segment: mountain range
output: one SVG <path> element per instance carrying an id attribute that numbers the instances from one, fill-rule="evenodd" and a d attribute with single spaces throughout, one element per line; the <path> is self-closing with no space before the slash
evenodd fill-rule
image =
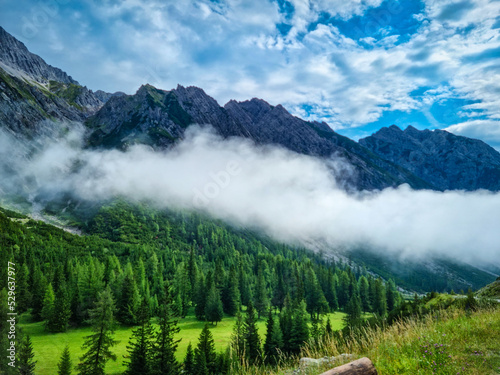
<path id="1" fill-rule="evenodd" d="M 442 130 L 418 130 L 411 126 L 404 130 L 392 125 L 356 142 L 334 131 L 324 122 L 306 121 L 290 114 L 282 105 L 274 106 L 258 98 L 240 102 L 232 100 L 222 106 L 200 88 L 179 86 L 171 90 L 163 90 L 147 84 L 140 87 L 135 94 L 95 92 L 81 85 L 65 72 L 48 64 L 40 57 L 30 52 L 26 46 L 0 27 L 0 129 L 28 143 L 50 134 L 54 121 L 83 123 L 86 130 L 85 147 L 91 149 L 125 149 L 135 144 L 144 144 L 156 149 L 168 149 L 184 138 L 186 130 L 192 125 L 210 126 L 222 137 L 244 137 L 259 145 L 274 145 L 301 154 L 324 159 L 333 157 L 345 160 L 353 167 L 349 173 L 334 174 L 338 183 L 348 191 L 377 190 L 407 184 L 415 189 L 448 190 L 500 190 L 500 153 L 482 141 L 455 135 Z M 482 280 L 493 276 L 478 269 L 463 268 L 459 271 L 456 265 L 434 263 L 426 267 L 430 270 L 465 280 L 467 272 Z M 384 265 L 376 270 L 389 276 L 395 272 Z M 350 258 L 362 262 L 366 255 L 352 253 Z M 385 260 L 373 260 L 378 264 L 384 264 Z"/>
<path id="2" fill-rule="evenodd" d="M 261 99 L 254 98 L 244 102 L 230 101 L 222 107 L 200 88 L 179 86 L 167 92 L 149 85 L 142 85 L 134 95 L 89 90 L 60 69 L 50 66 L 40 57 L 32 53 L 20 42 L 0 27 L 0 127 L 31 137 L 36 136 L 45 119 L 83 121 L 88 129 L 88 147 L 125 148 L 133 144 L 142 143 L 158 148 L 167 148 L 182 138 L 186 129 L 192 124 L 211 125 L 219 135 L 225 137 L 238 136 L 248 138 L 259 144 L 278 145 L 298 153 L 324 158 L 334 155 L 345 159 L 353 166 L 354 172 L 340 176 L 342 186 L 359 190 L 370 190 L 396 186 L 405 183 L 416 189 L 424 188 L 438 190 L 458 189 L 467 190 L 485 189 L 495 191 L 500 190 L 500 153 L 482 141 L 454 135 L 442 130 L 418 130 L 411 126 L 403 131 L 394 124 L 356 142 L 335 132 L 325 123 L 306 121 L 292 115 L 281 105 L 273 106 Z"/>

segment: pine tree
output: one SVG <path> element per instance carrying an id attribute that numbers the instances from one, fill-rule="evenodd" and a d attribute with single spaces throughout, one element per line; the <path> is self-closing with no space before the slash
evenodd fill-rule
<path id="1" fill-rule="evenodd" d="M 159 325 L 159 330 L 156 335 L 152 365 L 152 375 L 176 375 L 181 374 L 181 366 L 176 359 L 175 354 L 179 340 L 174 340 L 174 335 L 179 332 L 179 328 L 175 319 L 173 319 L 173 313 L 172 308 L 173 304 L 170 285 L 166 282 L 164 286 L 162 299 L 160 304 Z"/>
<path id="2" fill-rule="evenodd" d="M 61 280 L 59 284 L 59 288 L 56 293 L 53 309 L 53 312 L 51 318 L 49 318 L 48 327 L 51 332 L 65 332 L 67 328 L 71 314 L 71 304 L 68 292 L 65 281 Z"/>
<path id="3" fill-rule="evenodd" d="M 16 275 L 16 295 L 17 309 L 18 313 L 22 313 L 26 311 L 31 306 L 32 296 L 30 289 L 29 282 L 29 270 L 26 264 L 23 263 Z"/>
<path id="4" fill-rule="evenodd" d="M 122 323 L 128 325 L 132 325 L 136 323 L 136 316 L 135 316 L 138 305 L 140 299 L 137 287 L 131 269 L 125 275 L 122 283 L 121 292 L 119 298 L 117 302 L 117 320 Z"/>
<path id="5" fill-rule="evenodd" d="M 371 310 L 370 306 L 369 285 L 368 281 L 365 276 L 361 276 L 358 281 L 358 287 L 361 301 L 362 305 L 362 309 L 365 313 Z"/>
<path id="6" fill-rule="evenodd" d="M 283 339 L 281 330 L 280 325 L 275 322 L 273 316 L 272 312 L 270 310 L 267 324 L 266 339 L 263 347 L 265 358 L 266 363 L 272 364 L 276 364 L 279 357 L 279 353 L 282 348 L 283 344 Z"/>
<path id="7" fill-rule="evenodd" d="M 201 277 L 197 278 L 197 283 L 195 287 L 195 298 L 194 296 L 195 304 L 195 315 L 198 320 L 204 320 L 205 318 L 206 293 L 205 279 L 201 273 Z"/>
<path id="8" fill-rule="evenodd" d="M 355 293 L 350 299 L 345 309 L 347 315 L 343 318 L 345 322 L 348 327 L 353 328 L 358 326 L 362 323 L 361 316 L 361 302 L 358 293 Z"/>
<path id="9" fill-rule="evenodd" d="M 194 352 L 192 348 L 191 341 L 188 345 L 185 359 L 183 364 L 184 374 L 189 375 L 197 375 L 195 371 L 194 354 Z"/>
<path id="10" fill-rule="evenodd" d="M 34 361 L 34 356 L 33 347 L 31 339 L 28 334 L 21 342 L 19 346 L 18 353 L 18 359 L 17 364 L 19 375 L 34 375 L 35 373 L 36 361 Z"/>
<path id="11" fill-rule="evenodd" d="M 375 300 L 373 308 L 374 309 L 374 313 L 378 315 L 379 317 L 383 318 L 386 316 L 387 312 L 387 302 L 385 290 L 384 286 L 381 280 L 377 279 L 374 284 L 375 286 Z"/>
<path id="12" fill-rule="evenodd" d="M 216 287 L 215 282 L 212 281 L 212 284 L 208 292 L 205 307 L 205 319 L 210 322 L 217 324 L 217 322 L 221 321 L 223 317 L 223 309 L 219 291 Z"/>
<path id="13" fill-rule="evenodd" d="M 335 279 L 333 272 L 329 269 L 327 283 L 327 288 L 325 294 L 325 296 L 328 302 L 331 311 L 336 311 L 339 307 L 336 289 L 337 289 Z"/>
<path id="14" fill-rule="evenodd" d="M 127 348 L 129 361 L 126 363 L 127 369 L 125 375 L 151 375 L 151 369 L 153 350 L 153 341 L 154 331 L 150 321 L 148 301 L 144 298 L 143 299 L 137 313 L 137 318 L 139 327 L 133 330 Z"/>
<path id="15" fill-rule="evenodd" d="M 58 368 L 57 375 L 71 375 L 72 371 L 73 364 L 72 363 L 70 354 L 69 347 L 70 346 L 66 345 L 61 356 L 60 362 L 59 362 L 57 366 Z"/>
<path id="16" fill-rule="evenodd" d="M 277 307 L 280 311 L 280 313 L 283 308 L 286 295 L 286 290 L 285 285 L 282 274 L 281 273 L 278 275 L 278 279 L 277 284 L 273 291 L 272 302 L 273 306 Z"/>
<path id="17" fill-rule="evenodd" d="M 39 321 L 43 320 L 42 314 L 42 310 L 44 305 L 44 299 L 47 288 L 47 282 L 45 277 L 38 266 L 36 264 L 34 267 L 34 271 L 32 274 L 32 283 L 31 281 L 32 289 L 32 316 L 35 321 Z"/>
<path id="18" fill-rule="evenodd" d="M 206 323 L 201 333 L 200 334 L 198 344 L 195 350 L 195 366 L 196 374 L 215 374 L 217 365 L 217 355 L 215 349 L 215 345 L 213 337 L 211 332 L 208 327 L 208 323 Z"/>
<path id="19" fill-rule="evenodd" d="M 244 330 L 245 352 L 248 360 L 252 363 L 259 363 L 261 359 L 261 345 L 257 327 L 256 324 L 256 318 L 255 313 L 252 302 L 250 302 L 247 308 L 247 313 L 244 322 Z"/>
<path id="20" fill-rule="evenodd" d="M 238 360 L 242 360 L 244 356 L 245 350 L 245 339 L 244 324 L 242 314 L 238 313 L 236 316 L 236 321 L 233 327 L 233 332 L 231 338 L 231 347 L 235 356 Z"/>
<path id="21" fill-rule="evenodd" d="M 224 287 L 222 299 L 224 312 L 232 316 L 236 315 L 240 309 L 241 302 L 240 293 L 238 285 L 238 280 L 235 267 L 232 265 Z"/>
<path id="22" fill-rule="evenodd" d="M 332 328 L 330 319 L 328 317 L 325 327 L 325 335 L 327 336 L 331 336 L 333 332 L 333 328 Z"/>
<path id="23" fill-rule="evenodd" d="M 286 352 L 291 352 L 291 343 L 290 345 L 291 338 L 291 334 L 293 322 L 293 312 L 292 307 L 291 298 L 288 293 L 286 297 L 285 297 L 283 310 L 281 312 L 279 322 L 281 330 L 283 337 L 283 350 Z"/>
<path id="24" fill-rule="evenodd" d="M 306 305 L 304 301 L 302 301 L 294 312 L 293 317 L 291 330 L 290 335 L 290 351 L 293 353 L 299 353 L 301 348 L 309 339 L 309 329 L 307 321 L 307 314 Z"/>
<path id="25" fill-rule="evenodd" d="M 255 308 L 258 314 L 258 319 L 260 319 L 261 315 L 267 311 L 269 304 L 265 279 L 263 274 L 262 265 L 258 270 L 257 282 L 255 290 Z"/>
<path id="26" fill-rule="evenodd" d="M 398 297 L 395 282 L 391 279 L 390 278 L 386 285 L 387 310 L 389 312 L 393 310 L 393 309 L 397 307 L 397 303 Z"/>
<path id="27" fill-rule="evenodd" d="M 114 328 L 115 324 L 114 317 L 115 305 L 109 285 L 105 290 L 99 293 L 94 309 L 89 311 L 89 321 L 92 327 L 93 334 L 86 337 L 82 348 L 87 350 L 85 354 L 80 358 L 80 362 L 77 367 L 79 375 L 105 375 L 104 369 L 108 360 L 116 360 L 116 355 L 111 352 L 111 347 L 117 344 L 117 341 L 113 339 Z"/>
<path id="28" fill-rule="evenodd" d="M 328 312 L 328 303 L 324 295 L 313 269 L 309 268 L 306 273 L 305 296 L 306 294 L 307 311 L 310 313 L 311 319 L 315 319 L 318 320 L 321 313 L 325 313 Z"/>
<path id="29" fill-rule="evenodd" d="M 46 289 L 44 296 L 43 303 L 43 307 L 41 312 L 41 316 L 44 321 L 45 319 L 45 324 L 48 329 L 49 329 L 49 324 L 53 318 L 54 312 L 54 307 L 55 297 L 53 289 L 52 284 L 49 283 Z"/>

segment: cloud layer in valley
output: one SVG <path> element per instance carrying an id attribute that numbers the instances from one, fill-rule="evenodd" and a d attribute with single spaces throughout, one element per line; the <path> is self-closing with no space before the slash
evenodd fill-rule
<path id="1" fill-rule="evenodd" d="M 25 159 L 15 156 L 16 164 L 12 164 L 8 157 L 2 158 L 5 168 L 7 164 L 15 168 L 3 169 L 3 181 L 14 180 L 10 174 L 14 169 L 23 181 L 31 181 L 32 193 L 49 195 L 55 192 L 69 192 L 87 200 L 98 200 L 121 196 L 134 200 L 149 200 L 161 207 L 172 207 L 203 210 L 213 216 L 234 224 L 257 228 L 281 241 L 296 243 L 326 243 L 330 248 L 369 247 L 374 250 L 403 257 L 446 256 L 475 263 L 500 262 L 500 246 L 498 242 L 498 224 L 500 220 L 500 194 L 483 191 L 475 192 L 454 192 L 414 191 L 407 186 L 375 192 L 347 193 L 338 187 L 333 176 L 336 171 L 349 169 L 344 160 L 321 160 L 297 154 L 276 147 L 258 147 L 246 140 L 238 138 L 223 140 L 207 129 L 194 126 L 189 129 L 185 139 L 174 148 L 165 152 L 158 152 L 144 146 L 134 146 L 125 152 L 113 150 L 101 151 L 82 150 L 80 139 L 81 133 L 75 131 L 66 141 L 49 144 L 39 151 L 38 156 Z M 11 151 L 20 149 L 14 140 L 3 134 L 0 139 L 6 157 Z"/>

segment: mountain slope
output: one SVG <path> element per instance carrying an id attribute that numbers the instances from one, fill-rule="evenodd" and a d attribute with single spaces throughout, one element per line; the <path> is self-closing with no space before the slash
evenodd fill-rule
<path id="1" fill-rule="evenodd" d="M 404 131 L 394 125 L 388 128 L 383 128 L 371 136 L 361 139 L 359 143 L 384 159 L 401 166 L 440 190 L 457 189 L 471 190 L 484 189 L 495 191 L 500 190 L 500 153 L 482 141 L 455 135 L 442 130 L 426 130 L 420 131 L 411 126 Z"/>
<path id="2" fill-rule="evenodd" d="M 31 137 L 35 136 L 41 131 L 40 127 L 45 120 L 76 121 L 82 121 L 101 107 L 110 94 L 104 93 L 97 95 L 87 88 L 82 86 L 70 76 L 61 70 L 48 64 L 40 57 L 30 52 L 26 46 L 0 27 L 0 126 L 7 128 L 16 134 Z"/>

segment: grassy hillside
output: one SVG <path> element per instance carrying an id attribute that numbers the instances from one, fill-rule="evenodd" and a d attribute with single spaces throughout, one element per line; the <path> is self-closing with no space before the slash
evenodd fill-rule
<path id="1" fill-rule="evenodd" d="M 500 277 L 499 277 L 492 283 L 480 289 L 477 293 L 477 295 L 481 297 L 492 298 L 500 299 Z"/>
<path id="2" fill-rule="evenodd" d="M 386 329 L 365 329 L 361 335 L 340 335 L 340 338 L 329 338 L 304 350 L 300 355 L 314 358 L 320 358 L 326 356 L 338 356 L 343 353 L 354 354 L 354 359 L 368 356 L 373 362 L 379 375 L 413 375 L 417 374 L 466 375 L 481 375 L 500 374 L 500 307 L 483 310 L 469 314 L 458 308 L 431 314 L 422 319 L 412 319 L 397 323 Z M 303 373 L 318 374 L 350 360 L 340 360 L 333 365 L 313 366 Z M 289 374 L 298 367 L 298 359 L 278 370 L 265 372 L 271 375 Z M 245 370 L 245 375 L 262 373 L 252 368 Z"/>

